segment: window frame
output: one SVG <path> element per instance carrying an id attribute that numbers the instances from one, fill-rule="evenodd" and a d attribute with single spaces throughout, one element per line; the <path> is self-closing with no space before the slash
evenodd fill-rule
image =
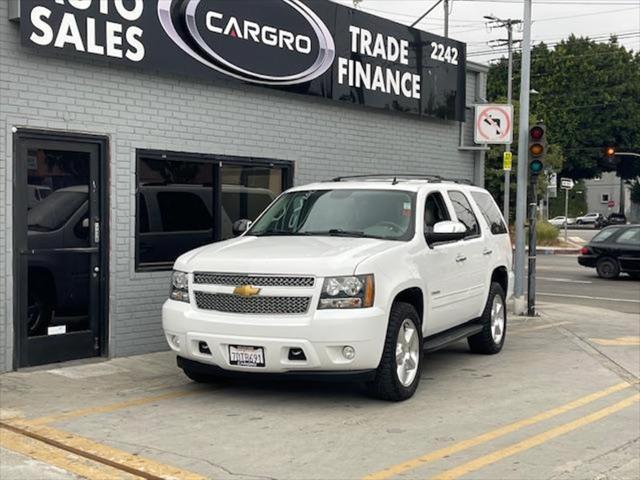
<path id="1" fill-rule="evenodd" d="M 450 189 L 452 190 L 447 190 L 447 194 L 448 200 L 451 204 L 451 207 L 457 221 L 462 223 L 459 218 L 454 205 L 453 201 L 450 196 L 451 193 L 458 193 L 462 195 L 465 199 L 469 205 L 471 212 L 474 216 L 476 222 L 478 233 L 471 235 L 466 235 L 461 241 L 473 240 L 474 239 L 482 238 L 483 234 L 483 229 L 480 222 L 477 214 L 474 208 L 474 202 L 466 195 L 464 191 L 455 189 Z"/>
<path id="2" fill-rule="evenodd" d="M 604 204 L 608 204 L 608 203 L 610 200 L 610 194 L 608 193 L 601 193 L 601 196 L 600 203 Z M 606 195 L 606 200 L 605 198 Z"/>
<path id="3" fill-rule="evenodd" d="M 150 149 L 136 149 L 135 160 L 135 173 L 134 186 L 135 190 L 134 233 L 134 267 L 136 272 L 171 271 L 174 261 L 158 264 L 150 264 L 146 265 L 140 263 L 140 216 L 139 218 L 141 196 L 139 187 L 140 183 L 140 162 L 144 159 L 171 161 L 180 161 L 208 163 L 212 165 L 212 192 L 213 198 L 212 205 L 218 205 L 212 212 L 212 243 L 221 240 L 222 230 L 222 182 L 221 167 L 226 166 L 281 168 L 282 174 L 282 191 L 285 191 L 293 186 L 295 162 L 291 161 L 264 157 L 247 157 L 213 154 L 208 154 Z"/>

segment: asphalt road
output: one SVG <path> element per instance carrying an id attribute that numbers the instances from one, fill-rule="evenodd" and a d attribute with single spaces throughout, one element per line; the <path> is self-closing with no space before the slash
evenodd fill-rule
<path id="1" fill-rule="evenodd" d="M 628 276 L 623 274 L 616 280 L 605 280 L 598 277 L 594 269 L 586 268 L 578 265 L 576 255 L 543 255 L 537 257 L 537 297 L 542 301 L 557 303 L 604 308 L 623 313 L 628 313 L 640 315 L 640 281 L 632 279 Z"/>

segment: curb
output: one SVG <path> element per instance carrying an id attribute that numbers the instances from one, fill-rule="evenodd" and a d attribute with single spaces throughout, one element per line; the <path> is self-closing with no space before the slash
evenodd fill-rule
<path id="1" fill-rule="evenodd" d="M 580 253 L 580 248 L 568 248 L 546 247 L 540 247 L 536 249 L 536 255 L 576 255 Z M 528 252 L 528 246 L 524 251 Z"/>

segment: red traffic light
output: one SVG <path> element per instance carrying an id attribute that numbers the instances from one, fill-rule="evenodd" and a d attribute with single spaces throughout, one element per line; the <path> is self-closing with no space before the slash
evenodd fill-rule
<path id="1" fill-rule="evenodd" d="M 538 126 L 534 126 L 534 127 L 530 129 L 530 134 L 531 138 L 535 140 L 539 140 L 543 137 L 544 133 L 544 129 L 542 127 Z"/>

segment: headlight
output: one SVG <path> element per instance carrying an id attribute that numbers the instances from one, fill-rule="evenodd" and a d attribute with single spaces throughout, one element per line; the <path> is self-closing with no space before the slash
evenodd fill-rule
<path id="1" fill-rule="evenodd" d="M 348 276 L 338 277 L 329 277 L 325 278 L 318 306 L 319 309 L 330 309 L 361 308 L 372 307 L 374 300 L 374 276 L 371 274 L 367 275 Z"/>
<path id="2" fill-rule="evenodd" d="M 173 271 L 172 274 L 171 285 L 170 298 L 177 301 L 189 302 L 188 278 L 188 274 L 184 272 L 177 271 Z"/>

